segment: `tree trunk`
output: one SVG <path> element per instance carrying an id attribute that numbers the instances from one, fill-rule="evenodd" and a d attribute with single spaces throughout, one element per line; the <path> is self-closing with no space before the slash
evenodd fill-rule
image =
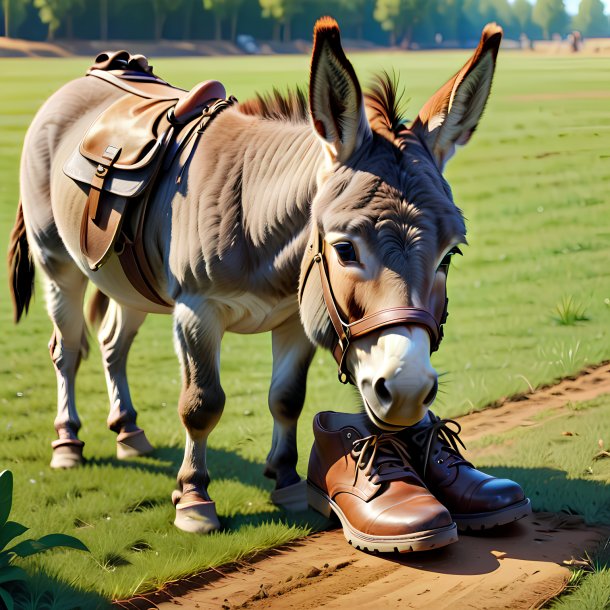
<path id="1" fill-rule="evenodd" d="M 409 25 L 405 34 L 403 40 L 401 44 L 401 47 L 407 50 L 411 48 L 411 44 L 413 35 L 413 29 L 412 25 Z"/>
<path id="2" fill-rule="evenodd" d="M 163 27 L 166 19 L 166 15 L 161 15 L 157 13 L 155 16 L 155 40 L 160 41 L 162 37 L 163 31 Z"/>
<path id="3" fill-rule="evenodd" d="M 108 0 L 100 0 L 100 13 L 99 17 L 100 21 L 100 41 L 108 41 Z"/>
<path id="4" fill-rule="evenodd" d="M 55 37 L 55 28 L 53 28 L 52 24 L 49 23 L 48 29 L 47 40 L 50 41 L 54 41 Z"/>
<path id="5" fill-rule="evenodd" d="M 222 40 L 222 19 L 219 14 L 215 14 L 215 40 L 220 41 L 218 40 Z"/>
<path id="6" fill-rule="evenodd" d="M 288 18 L 284 21 L 284 34 L 283 39 L 285 43 L 291 42 L 291 20 L 292 19 Z"/>
<path id="7" fill-rule="evenodd" d="M 395 47 L 396 45 L 396 30 L 394 29 L 390 31 L 389 41 L 391 47 Z"/>
<path id="8" fill-rule="evenodd" d="M 191 26 L 193 7 L 193 0 L 185 0 L 183 11 L 183 27 L 182 36 L 183 40 L 189 40 L 191 37 Z"/>
<path id="9" fill-rule="evenodd" d="M 4 0 L 3 4 L 4 12 L 4 17 L 5 37 L 10 39 L 10 10 L 11 0 Z"/>
<path id="10" fill-rule="evenodd" d="M 73 40 L 74 36 L 73 25 L 73 18 L 71 14 L 66 15 L 66 38 L 69 40 Z"/>
<path id="11" fill-rule="evenodd" d="M 357 22 L 356 31 L 356 39 L 361 42 L 364 38 L 364 25 L 362 21 Z"/>
<path id="12" fill-rule="evenodd" d="M 238 8 L 234 9 L 231 15 L 231 31 L 230 33 L 231 37 L 231 41 L 234 42 L 236 41 L 237 32 Z"/>
<path id="13" fill-rule="evenodd" d="M 273 39 L 276 43 L 280 41 L 280 33 L 281 23 L 277 21 L 275 21 L 273 25 Z"/>

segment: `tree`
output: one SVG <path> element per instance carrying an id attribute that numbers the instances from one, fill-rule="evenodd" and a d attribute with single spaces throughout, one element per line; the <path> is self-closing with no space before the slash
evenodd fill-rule
<path id="1" fill-rule="evenodd" d="M 71 18 L 72 13 L 83 7 L 82 0 L 34 0 L 34 6 L 39 9 L 39 15 L 42 22 L 48 25 L 48 39 L 53 40 L 57 30 L 65 19 Z"/>
<path id="2" fill-rule="evenodd" d="M 401 38 L 404 46 L 409 47 L 415 31 L 419 27 L 425 22 L 430 20 L 431 15 L 436 3 L 426 0 L 377 0 L 374 12 L 374 17 L 380 24 L 383 30 L 389 32 L 390 36 L 390 44 L 395 45 Z"/>
<path id="3" fill-rule="evenodd" d="M 29 0 L 2 0 L 2 5 L 4 17 L 4 34 L 6 38 L 10 38 L 11 36 L 21 24 L 25 20 L 27 7 Z"/>
<path id="4" fill-rule="evenodd" d="M 533 22 L 540 26 L 542 30 L 544 38 L 548 39 L 554 34 L 563 34 L 569 21 L 563 0 L 537 0 L 533 10 L 532 16 Z"/>
<path id="5" fill-rule="evenodd" d="M 100 11 L 99 15 L 100 27 L 100 40 L 104 41 L 108 40 L 108 0 L 100 0 Z"/>
<path id="6" fill-rule="evenodd" d="M 203 0 L 203 5 L 205 9 L 213 12 L 215 16 L 215 39 L 218 40 L 222 39 L 222 21 L 229 18 L 231 25 L 231 40 L 235 41 L 236 35 L 238 13 L 243 1 L 244 0 Z"/>
<path id="7" fill-rule="evenodd" d="M 291 37 L 291 23 L 292 19 L 301 9 L 301 4 L 300 0 L 258 0 L 262 10 L 262 16 L 266 18 L 271 18 L 275 21 L 273 34 L 274 40 L 279 40 L 279 35 L 280 29 L 283 25 L 284 31 L 284 42 L 290 41 Z"/>
<path id="8" fill-rule="evenodd" d="M 532 26 L 532 16 L 533 8 L 528 0 L 515 0 L 513 7 L 513 15 L 520 29 L 520 33 L 526 33 L 529 37 Z"/>
<path id="9" fill-rule="evenodd" d="M 161 40 L 165 23 L 170 12 L 172 12 L 178 9 L 182 3 L 182 0 L 152 0 L 155 19 L 155 40 Z"/>
<path id="10" fill-rule="evenodd" d="M 600 0 L 581 0 L 577 15 L 573 18 L 572 27 L 576 30 L 580 31 L 583 35 L 591 37 L 600 36 L 606 36 L 610 34 L 610 25 L 608 17 L 604 14 L 604 3 Z"/>
<path id="11" fill-rule="evenodd" d="M 339 10 L 341 11 L 341 16 L 348 23 L 355 26 L 357 34 L 356 36 L 358 40 L 362 40 L 364 33 L 364 25 L 366 18 L 366 10 L 367 0 L 335 0 Z"/>

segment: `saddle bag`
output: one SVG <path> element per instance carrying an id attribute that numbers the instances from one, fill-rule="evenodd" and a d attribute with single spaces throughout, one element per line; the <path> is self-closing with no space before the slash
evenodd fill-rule
<path id="1" fill-rule="evenodd" d="M 81 248 L 92 270 L 99 268 L 109 256 L 118 237 L 129 201 L 142 196 L 153 183 L 163 159 L 163 153 L 172 138 L 174 127 L 168 120 L 168 111 L 175 106 L 178 98 L 162 100 L 141 98 L 128 93 L 108 107 L 92 124 L 80 144 L 64 166 L 64 173 L 85 188 L 89 188 L 88 197 L 82 219 L 80 236 Z M 99 204 L 103 196 L 104 205 Z"/>

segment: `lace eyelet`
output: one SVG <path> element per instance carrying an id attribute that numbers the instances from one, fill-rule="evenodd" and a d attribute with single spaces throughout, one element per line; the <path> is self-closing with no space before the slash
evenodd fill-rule
<path id="1" fill-rule="evenodd" d="M 437 462 L 437 464 L 441 464 L 445 461 L 442 459 L 438 459 Z"/>
<path id="2" fill-rule="evenodd" d="M 352 432 L 347 432 L 346 435 L 347 438 L 350 439 L 351 439 L 352 434 L 350 433 Z"/>

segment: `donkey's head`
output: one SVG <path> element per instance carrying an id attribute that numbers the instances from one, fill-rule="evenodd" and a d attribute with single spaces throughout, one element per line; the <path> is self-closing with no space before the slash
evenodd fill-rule
<path id="1" fill-rule="evenodd" d="M 340 377 L 353 382 L 360 390 L 368 416 L 381 428 L 392 430 L 419 422 L 436 396 L 438 381 L 429 357 L 440 341 L 446 308 L 445 284 L 451 256 L 465 240 L 464 218 L 452 199 L 450 189 L 441 172 L 458 145 L 465 144 L 477 126 L 490 91 L 502 31 L 496 24 L 486 26 L 477 50 L 467 64 L 428 101 L 410 127 L 405 126 L 398 115 L 395 90 L 389 80 L 381 80 L 367 99 L 363 96 L 357 77 L 341 46 L 338 26 L 334 20 L 325 17 L 316 24 L 312 57 L 309 95 L 312 126 L 328 159 L 318 178 L 318 191 L 312 206 L 312 235 L 302 263 L 300 283 L 301 318 L 311 341 L 331 349 L 340 365 Z"/>

